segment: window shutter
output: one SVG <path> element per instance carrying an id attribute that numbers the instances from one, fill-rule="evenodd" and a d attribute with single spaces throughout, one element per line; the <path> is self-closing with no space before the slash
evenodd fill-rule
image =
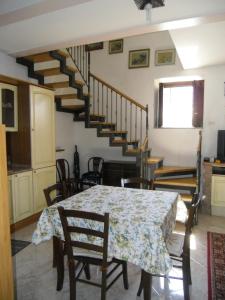
<path id="1" fill-rule="evenodd" d="M 193 81 L 193 114 L 192 123 L 193 127 L 202 127 L 203 125 L 203 113 L 204 95 L 204 80 L 199 80 L 197 81 Z"/>
<path id="2" fill-rule="evenodd" d="M 160 83 L 159 86 L 159 95 L 158 110 L 158 124 L 157 124 L 158 126 L 156 127 L 161 128 L 163 124 L 163 83 Z"/>

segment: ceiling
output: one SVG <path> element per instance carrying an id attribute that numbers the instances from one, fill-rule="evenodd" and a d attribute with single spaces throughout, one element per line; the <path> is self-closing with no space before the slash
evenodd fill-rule
<path id="1" fill-rule="evenodd" d="M 225 62 L 225 43 L 222 43 L 225 31 L 225 0 L 165 0 L 165 7 L 153 8 L 151 15 L 151 23 L 147 22 L 145 12 L 138 10 L 133 0 L 28 0 L 0 0 L 0 50 L 12 55 L 16 56 L 60 48 L 68 46 L 88 43 L 98 41 L 165 30 L 169 30 L 184 68 L 197 67 Z M 192 53 L 189 57 L 195 58 L 195 65 L 192 58 L 192 65 L 188 62 L 187 53 L 192 49 Z"/>

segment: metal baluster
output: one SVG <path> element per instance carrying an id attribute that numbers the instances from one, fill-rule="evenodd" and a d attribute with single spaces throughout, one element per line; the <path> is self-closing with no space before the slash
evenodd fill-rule
<path id="1" fill-rule="evenodd" d="M 84 48 L 84 46 L 82 46 L 82 50 L 83 62 L 83 68 L 82 68 L 84 79 L 85 77 L 85 63 L 84 65 L 85 61 Z"/>
<path id="2" fill-rule="evenodd" d="M 95 114 L 95 78 L 93 78 L 93 114 Z"/>
<path id="3" fill-rule="evenodd" d="M 130 101 L 130 142 L 132 139 L 132 104 Z"/>
<path id="4" fill-rule="evenodd" d="M 146 105 L 146 135 L 148 139 L 148 131 L 149 125 L 148 122 L 149 124 L 148 119 L 148 105 Z"/>
<path id="5" fill-rule="evenodd" d="M 79 52 L 80 52 L 79 55 L 80 58 L 79 63 L 79 68 L 81 71 L 81 64 L 82 58 L 82 54 L 81 50 L 82 50 L 80 45 L 79 49 L 80 47 Z"/>
<path id="6" fill-rule="evenodd" d="M 122 132 L 122 95 L 121 97 L 121 107 L 120 114 L 121 118 L 120 123 L 120 129 Z"/>
<path id="7" fill-rule="evenodd" d="M 127 106 L 127 102 L 128 102 L 126 99 L 125 108 L 125 131 L 127 131 L 127 110 L 128 112 Z"/>
<path id="8" fill-rule="evenodd" d="M 108 105 L 109 107 L 108 99 L 109 101 L 108 96 L 108 86 L 107 89 L 107 100 L 106 113 L 106 121 L 109 122 L 108 109 L 109 109 Z"/>
<path id="9" fill-rule="evenodd" d="M 98 83 L 98 95 L 97 99 L 98 103 L 98 116 L 99 114 L 99 80 Z"/>
<path id="10" fill-rule="evenodd" d="M 143 112 L 141 108 L 140 110 L 141 116 L 140 120 L 141 119 L 140 133 L 140 144 L 142 144 L 142 112 Z"/>
<path id="11" fill-rule="evenodd" d="M 135 116 L 135 140 L 137 140 L 137 107 L 136 105 Z"/>
<path id="12" fill-rule="evenodd" d="M 102 83 L 102 116 L 104 114 L 103 111 L 104 97 L 104 87 Z"/>
<path id="13" fill-rule="evenodd" d="M 118 94 L 116 92 L 116 131 L 118 129 L 117 118 L 118 113 L 117 104 L 117 96 Z"/>
<path id="14" fill-rule="evenodd" d="M 111 124 L 113 122 L 112 115 L 112 110 L 113 106 L 112 99 L 112 95 L 113 91 L 111 89 Z"/>

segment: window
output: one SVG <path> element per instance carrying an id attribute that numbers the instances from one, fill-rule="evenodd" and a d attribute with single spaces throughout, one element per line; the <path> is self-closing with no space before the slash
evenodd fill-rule
<path id="1" fill-rule="evenodd" d="M 176 82 L 170 83 L 159 83 L 159 94 L 158 109 L 156 121 L 156 128 L 191 128 L 202 127 L 203 123 L 203 113 L 204 91 L 204 80 L 199 80 L 197 81 Z"/>

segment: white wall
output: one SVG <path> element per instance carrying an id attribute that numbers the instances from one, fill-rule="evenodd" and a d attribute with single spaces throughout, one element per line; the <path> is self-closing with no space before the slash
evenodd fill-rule
<path id="1" fill-rule="evenodd" d="M 212 156 L 216 156 L 216 146 L 217 130 L 225 127 L 225 112 L 224 108 L 225 100 L 224 93 L 225 71 L 225 65 L 185 71 L 182 69 L 178 56 L 176 59 L 176 64 L 171 66 L 154 66 L 154 59 L 155 49 L 168 49 L 175 48 L 168 32 L 162 32 L 128 38 L 124 39 L 124 51 L 120 54 L 108 55 L 108 43 L 104 43 L 104 50 L 91 52 L 91 71 L 98 76 L 135 99 L 144 105 L 149 104 L 149 116 L 150 124 L 149 137 L 153 155 L 161 156 L 165 157 L 165 164 L 191 165 L 195 164 L 197 143 L 198 143 L 198 129 L 158 129 L 154 128 L 154 84 L 159 78 L 185 76 L 201 76 L 205 81 L 204 129 L 203 134 L 203 155 Z M 139 49 L 150 48 L 151 52 L 150 67 L 141 69 L 128 69 L 128 56 L 129 50 Z"/>
<path id="2" fill-rule="evenodd" d="M 17 78 L 23 80 L 35 82 L 37 81 L 28 78 L 27 73 L 27 68 L 23 66 L 16 63 L 16 59 L 15 58 L 4 53 L 0 51 L 0 73 L 1 75 L 5 75 L 11 77 Z"/>

